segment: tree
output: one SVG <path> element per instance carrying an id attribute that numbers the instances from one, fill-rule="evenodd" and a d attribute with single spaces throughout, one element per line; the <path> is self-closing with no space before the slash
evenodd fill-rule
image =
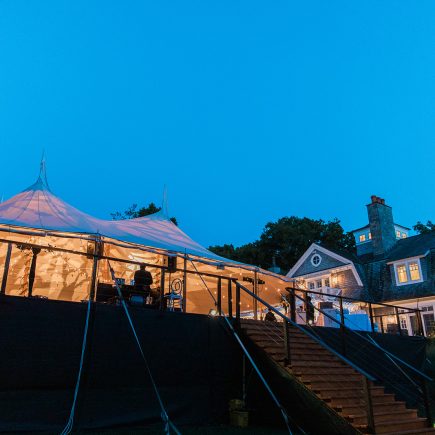
<path id="1" fill-rule="evenodd" d="M 223 257 L 231 259 L 235 259 L 236 254 L 236 250 L 235 247 L 231 244 L 225 244 L 221 246 L 218 245 L 214 246 L 210 246 L 209 249 L 210 250 L 216 254 Z"/>
<path id="2" fill-rule="evenodd" d="M 119 220 L 132 219 L 147 216 L 159 212 L 162 208 L 157 206 L 152 202 L 146 207 L 142 207 L 138 209 L 137 204 L 134 204 L 122 213 L 120 212 L 111 213 L 112 220 Z M 178 225 L 177 219 L 174 216 L 169 219 L 176 225 Z"/>
<path id="3" fill-rule="evenodd" d="M 344 231 L 338 219 L 326 222 L 322 220 L 317 220 L 292 216 L 282 218 L 275 222 L 268 222 L 258 240 L 236 248 L 232 245 L 212 246 L 208 249 L 218 254 L 233 260 L 256 265 L 266 268 L 272 267 L 272 260 L 275 255 L 277 265 L 284 271 L 288 271 L 312 243 L 319 243 L 328 248 L 333 249 L 355 251 L 355 244 L 353 235 Z"/>
<path id="4" fill-rule="evenodd" d="M 416 225 L 413 226 L 414 231 L 415 231 L 420 234 L 426 234 L 430 233 L 435 232 L 435 224 L 428 220 L 426 224 L 421 223 L 423 222 L 418 221 Z"/>

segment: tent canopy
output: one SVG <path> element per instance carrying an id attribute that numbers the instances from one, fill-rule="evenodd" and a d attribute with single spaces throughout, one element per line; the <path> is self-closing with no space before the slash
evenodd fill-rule
<path id="1" fill-rule="evenodd" d="M 214 254 L 190 238 L 171 221 L 163 210 L 150 216 L 125 220 L 105 220 L 96 218 L 85 213 L 68 204 L 53 194 L 50 189 L 42 170 L 40 175 L 35 183 L 14 197 L 0 204 L 0 224 L 10 226 L 61 232 L 99 235 L 117 240 L 181 253 L 185 253 L 218 261 L 230 261 Z"/>
<path id="2" fill-rule="evenodd" d="M 109 260 L 117 278 L 123 278 L 127 284 L 132 280 L 140 262 L 147 264 L 153 275 L 156 287 L 161 283 L 161 270 L 165 268 L 165 257 L 170 256 L 184 257 L 183 264 L 179 264 L 175 273 L 170 274 L 163 286 L 164 291 L 170 290 L 176 282 L 182 280 L 189 293 L 187 299 L 187 309 L 191 312 L 207 313 L 212 303 L 211 299 L 217 295 L 222 279 L 244 281 L 248 279 L 251 286 L 255 277 L 262 283 L 261 297 L 270 302 L 278 303 L 289 279 L 254 266 L 242 264 L 216 255 L 193 240 L 176 226 L 169 218 L 164 209 L 150 216 L 119 221 L 98 219 L 75 208 L 53 194 L 47 182 L 43 163 L 40 174 L 35 183 L 10 199 L 0 204 L 0 263 L 5 265 L 0 271 L 2 285 L 6 294 L 21 296 L 30 295 L 29 277 L 32 264 L 37 268 L 32 295 L 61 300 L 78 301 L 87 299 L 95 273 L 98 283 L 113 283 L 109 268 Z M 245 312 L 253 309 L 253 298 L 242 294 L 241 307 Z M 93 254 L 97 241 L 101 241 L 102 250 L 98 268 L 93 261 Z M 37 264 L 32 247 L 40 247 Z M 12 243 L 14 248 L 9 252 Z"/>

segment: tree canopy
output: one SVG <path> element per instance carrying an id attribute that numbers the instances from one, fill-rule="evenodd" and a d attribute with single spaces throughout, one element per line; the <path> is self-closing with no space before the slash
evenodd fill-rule
<path id="1" fill-rule="evenodd" d="M 127 209 L 123 212 L 119 212 L 111 213 L 112 220 L 120 220 L 137 218 L 147 216 L 159 212 L 162 208 L 155 205 L 152 201 L 148 206 L 139 208 L 137 204 L 134 204 Z M 174 216 L 169 219 L 176 225 L 178 225 L 177 219 Z"/>
<path id="2" fill-rule="evenodd" d="M 273 255 L 276 259 L 276 264 L 283 272 L 287 272 L 297 261 L 312 243 L 319 243 L 332 249 L 355 251 L 355 242 L 352 233 L 346 233 L 337 218 L 331 221 L 317 220 L 293 216 L 282 218 L 275 222 L 268 222 L 264 228 L 259 240 L 237 247 L 230 244 L 225 244 L 221 246 L 212 246 L 208 248 L 214 253 L 233 260 L 256 265 L 266 269 L 272 267 Z"/>
<path id="3" fill-rule="evenodd" d="M 430 233 L 435 232 L 435 224 L 428 220 L 426 224 L 422 223 L 423 222 L 418 221 L 416 225 L 413 226 L 414 231 L 415 231 L 420 234 L 426 234 Z"/>

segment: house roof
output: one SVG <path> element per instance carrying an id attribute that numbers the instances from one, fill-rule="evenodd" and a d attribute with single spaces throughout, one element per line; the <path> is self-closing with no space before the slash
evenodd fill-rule
<path id="1" fill-rule="evenodd" d="M 394 261 L 402 259 L 424 255 L 431 249 L 435 247 L 435 233 L 429 233 L 427 234 L 422 234 L 398 240 L 391 250 L 386 253 L 385 258 L 388 261 Z"/>
<path id="2" fill-rule="evenodd" d="M 368 224 L 364 226 L 350 231 L 352 233 L 354 233 L 365 229 L 370 228 L 370 224 Z M 394 223 L 395 226 L 402 228 L 406 230 L 410 230 L 411 229 L 405 226 L 400 224 Z"/>
<path id="3" fill-rule="evenodd" d="M 341 250 L 335 248 L 333 249 L 329 247 L 326 245 L 322 244 L 321 246 L 329 251 L 330 251 L 336 254 L 345 258 L 354 263 L 360 263 L 362 262 L 360 257 L 359 257 L 355 254 L 349 251 Z"/>

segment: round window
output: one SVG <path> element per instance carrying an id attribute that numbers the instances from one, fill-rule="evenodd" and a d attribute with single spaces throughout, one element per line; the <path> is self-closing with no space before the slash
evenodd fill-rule
<path id="1" fill-rule="evenodd" d="M 312 265 L 316 267 L 320 265 L 322 259 L 320 255 L 319 254 L 315 254 L 311 257 L 311 261 Z"/>

